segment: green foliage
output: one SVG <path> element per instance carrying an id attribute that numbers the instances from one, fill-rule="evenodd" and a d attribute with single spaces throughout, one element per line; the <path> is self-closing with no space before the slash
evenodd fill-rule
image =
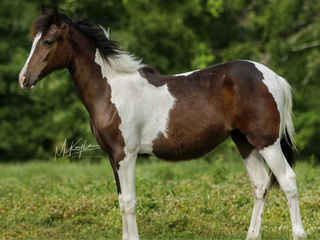
<path id="1" fill-rule="evenodd" d="M 206 6 L 206 7 L 210 13 L 211 13 L 213 17 L 218 17 L 219 15 L 219 13 L 223 11 L 223 0 L 208 0 Z"/>
<path id="2" fill-rule="evenodd" d="M 110 165 L 107 160 L 102 160 L 100 165 L 94 164 L 70 163 L 63 164 L 51 161 L 39 162 L 33 162 L 22 164 L 0 164 L 0 239 L 120 239 L 122 234 L 122 223 L 116 191 L 116 186 Z M 148 162 L 138 162 L 136 171 L 137 205 L 137 219 L 141 239 L 245 239 L 248 230 L 253 206 L 253 197 L 250 181 L 240 157 L 234 160 L 222 161 L 222 157 L 211 156 L 211 164 L 204 160 L 196 160 L 185 162 L 173 163 L 161 162 L 153 158 Z M 319 218 L 320 211 L 319 200 L 320 194 L 318 184 L 320 180 L 320 167 L 314 165 L 314 159 L 297 164 L 296 170 L 302 219 L 308 239 L 319 239 L 320 235 Z M 262 239 L 292 239 L 291 225 L 287 200 L 281 190 L 271 190 L 268 195 L 262 227 Z"/>
<path id="3" fill-rule="evenodd" d="M 320 158 L 320 113 L 320 90 L 319 80 L 320 70 L 319 50 L 320 4 L 316 0 L 285 0 L 281 1 L 243 0 L 182 0 L 176 1 L 160 0 L 152 1 L 148 0 L 128 1 L 111 0 L 107 1 L 91 0 L 84 2 L 72 0 L 60 0 L 55 2 L 58 8 L 64 11 L 72 18 L 85 14 L 89 14 L 89 19 L 110 29 L 111 37 L 122 44 L 123 49 L 132 53 L 162 74 L 171 74 L 190 71 L 226 61 L 238 59 L 248 59 L 263 63 L 288 80 L 293 90 L 294 112 L 296 116 L 295 124 L 297 135 L 296 139 L 301 158 L 314 155 L 316 160 Z M 70 141 L 76 141 L 81 138 L 92 144 L 96 144 L 89 127 L 89 116 L 79 99 L 74 85 L 66 71 L 55 72 L 41 81 L 34 91 L 24 91 L 20 89 L 17 79 L 30 51 L 31 43 L 28 39 L 30 25 L 41 13 L 40 5 L 45 4 L 46 8 L 51 8 L 51 2 L 34 0 L 30 1 L 18 1 L 4 0 L 0 4 L 0 153 L 1 161 L 15 160 L 22 161 L 34 158 L 52 158 L 56 145 L 61 145 L 66 138 Z"/>

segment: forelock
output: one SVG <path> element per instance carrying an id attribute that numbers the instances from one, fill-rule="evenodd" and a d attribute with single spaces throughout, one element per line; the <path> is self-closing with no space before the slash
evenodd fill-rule
<path id="1" fill-rule="evenodd" d="M 50 11 L 46 11 L 45 13 L 35 20 L 32 26 L 30 35 L 30 39 L 33 40 L 36 35 L 40 32 L 43 34 L 45 34 L 50 28 L 53 23 L 54 25 L 54 19 L 53 12 L 51 9 Z M 59 12 L 62 17 L 62 18 L 66 23 L 71 24 L 72 22 L 65 13 L 64 13 L 60 11 Z"/>

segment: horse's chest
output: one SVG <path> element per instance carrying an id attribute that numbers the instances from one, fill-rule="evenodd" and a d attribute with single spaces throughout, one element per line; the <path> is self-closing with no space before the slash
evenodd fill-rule
<path id="1" fill-rule="evenodd" d="M 119 128 L 123 137 L 126 147 L 126 151 L 152 154 L 152 142 L 160 135 L 167 136 L 167 130 L 170 119 L 170 112 L 174 107 L 176 100 L 170 93 L 166 85 L 160 87 L 156 87 L 150 84 L 146 80 L 142 79 L 139 81 L 145 81 L 139 84 L 144 84 L 143 88 L 135 86 L 123 84 L 121 89 L 116 89 L 115 85 L 113 89 L 115 94 L 112 94 L 111 101 L 115 106 L 121 121 Z"/>

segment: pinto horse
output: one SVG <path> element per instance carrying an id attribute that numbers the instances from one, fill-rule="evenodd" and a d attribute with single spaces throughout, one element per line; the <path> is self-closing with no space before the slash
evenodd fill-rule
<path id="1" fill-rule="evenodd" d="M 118 48 L 118 44 L 110 39 L 104 28 L 95 25 L 84 18 L 73 21 L 53 6 L 53 11 L 46 11 L 42 5 L 42 14 L 33 24 L 31 35 L 33 42 L 30 54 L 19 76 L 20 85 L 24 89 L 33 89 L 40 80 L 55 70 L 68 68 L 82 101 L 90 115 L 90 125 L 97 142 L 108 155 L 116 180 L 123 226 L 123 239 L 139 239 L 135 210 L 137 204 L 135 189 L 135 166 L 138 155 L 151 155 L 165 160 L 176 161 L 197 158 L 209 152 L 221 143 L 230 135 L 242 157 L 251 181 L 254 195 L 254 206 L 247 239 L 257 239 L 261 237 L 261 225 L 268 189 L 272 180 L 278 181 L 288 200 L 292 224 L 293 239 L 305 239 L 306 235 L 301 220 L 295 174 L 292 169 L 294 145 L 294 132 L 291 113 L 292 104 L 290 87 L 286 80 L 261 64 L 249 61 L 232 61 L 191 72 L 168 76 L 158 74 Z M 273 174 L 271 179 L 266 169 L 266 162 Z"/>

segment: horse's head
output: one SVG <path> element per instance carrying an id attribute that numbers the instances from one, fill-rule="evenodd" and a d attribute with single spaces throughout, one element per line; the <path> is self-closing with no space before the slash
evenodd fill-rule
<path id="1" fill-rule="evenodd" d="M 31 38 L 33 38 L 33 45 L 29 56 L 24 66 L 19 75 L 20 86 L 24 89 L 33 89 L 40 80 L 55 70 L 66 68 L 70 63 L 72 54 L 72 50 L 68 40 L 69 25 L 65 22 L 66 16 L 59 13 L 53 5 L 53 11 L 47 12 L 42 5 L 42 16 L 37 19 L 34 23 L 31 34 Z"/>

